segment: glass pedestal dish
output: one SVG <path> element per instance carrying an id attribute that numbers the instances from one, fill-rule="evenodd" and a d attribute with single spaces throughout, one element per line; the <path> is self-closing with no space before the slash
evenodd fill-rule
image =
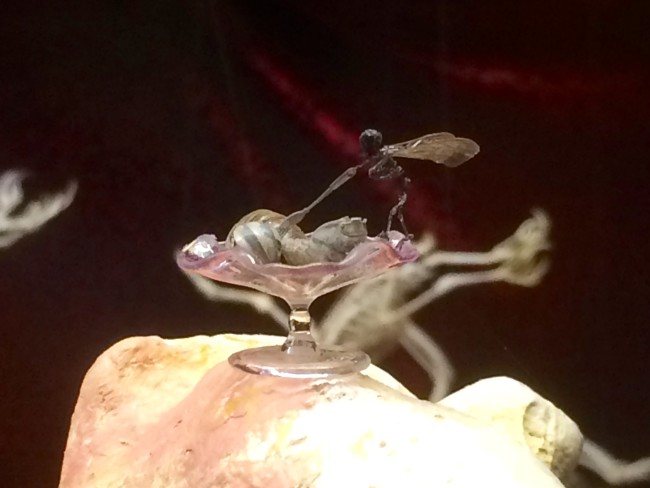
<path id="1" fill-rule="evenodd" d="M 210 235 L 201 235 L 177 254 L 177 264 L 183 269 L 220 282 L 247 287 L 281 298 L 287 302 L 291 310 L 289 317 L 289 334 L 283 345 L 249 349 L 233 354 L 228 360 L 233 366 L 254 374 L 266 374 L 287 377 L 322 377 L 353 373 L 365 369 L 370 363 L 369 357 L 362 351 L 351 351 L 340 348 L 318 346 L 312 334 L 309 307 L 316 298 L 359 281 L 373 278 L 395 267 L 414 261 L 419 256 L 415 248 L 400 232 L 390 231 L 386 238 L 369 238 L 352 249 L 342 261 L 295 266 L 277 263 L 259 264 L 252 255 L 236 247 L 232 247 Z"/>

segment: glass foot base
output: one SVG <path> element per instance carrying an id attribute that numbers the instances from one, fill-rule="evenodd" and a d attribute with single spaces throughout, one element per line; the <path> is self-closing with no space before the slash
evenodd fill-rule
<path id="1" fill-rule="evenodd" d="M 268 346 L 243 350 L 234 354 L 229 357 L 229 363 L 233 366 L 252 374 L 269 375 L 296 378 L 316 378 L 355 373 L 366 369 L 370 363 L 368 355 L 361 351 L 354 351 L 338 350 L 330 348 L 320 348 L 314 349 L 304 346 L 293 347 L 288 350 L 283 350 L 282 346 Z"/>

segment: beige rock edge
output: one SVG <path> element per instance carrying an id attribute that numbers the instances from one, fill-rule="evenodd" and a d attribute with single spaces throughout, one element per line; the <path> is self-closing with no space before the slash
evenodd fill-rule
<path id="1" fill-rule="evenodd" d="M 59 488 L 124 488 L 324 487 L 563 487 L 558 479 L 575 467 L 583 440 L 578 429 L 566 415 L 524 385 L 508 378 L 491 378 L 465 388 L 437 404 L 418 400 L 388 374 L 373 366 L 363 373 L 329 380 L 302 380 L 250 375 L 231 367 L 225 359 L 232 353 L 245 348 L 282 342 L 281 337 L 228 335 L 170 340 L 153 337 L 136 337 L 122 340 L 103 353 L 86 374 L 72 419 Z"/>

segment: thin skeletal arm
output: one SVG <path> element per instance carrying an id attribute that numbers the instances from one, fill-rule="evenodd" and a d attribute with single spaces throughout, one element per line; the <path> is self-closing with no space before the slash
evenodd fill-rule
<path id="1" fill-rule="evenodd" d="M 498 270 L 491 270 L 487 271 L 468 273 L 456 273 L 444 275 L 437 280 L 433 286 L 410 301 L 403 306 L 395 310 L 384 319 L 385 322 L 394 322 L 403 321 L 429 304 L 433 301 L 445 295 L 458 288 L 474 285 L 501 281 L 503 277 L 502 273 Z"/>
<path id="2" fill-rule="evenodd" d="M 432 270 L 438 267 L 445 266 L 493 266 L 499 264 L 508 258 L 508 254 L 502 251 L 474 252 L 457 252 L 436 250 L 436 251 L 422 259 L 422 263 L 427 269 Z"/>
<path id="3" fill-rule="evenodd" d="M 320 340 L 327 345 L 341 344 L 342 337 L 357 336 L 357 340 L 351 345 L 364 350 L 369 338 L 373 341 L 376 337 L 384 337 L 385 329 L 378 318 L 390 312 L 390 307 L 396 295 L 400 293 L 398 285 L 398 274 L 404 272 L 404 268 L 387 272 L 387 273 L 371 280 L 367 280 L 356 283 L 340 293 L 335 302 L 329 309 L 321 322 L 322 326 L 318 330 Z M 391 329 L 392 324 L 386 328 Z"/>
<path id="4" fill-rule="evenodd" d="M 532 217 L 523 222 L 512 236 L 500 243 L 487 253 L 457 253 L 434 251 L 423 259 L 422 265 L 430 270 L 440 265 L 498 266 L 488 270 L 463 273 L 459 272 L 442 275 L 431 288 L 388 315 L 383 321 L 388 322 L 403 320 L 426 306 L 431 302 L 459 287 L 488 283 L 505 282 L 522 286 L 536 286 L 549 269 L 549 260 L 538 256 L 551 247 L 548 238 L 550 220 L 542 210 L 534 210 Z"/>
<path id="5" fill-rule="evenodd" d="M 551 245 L 549 241 L 550 220 L 544 211 L 534 208 L 532 217 L 525 220 L 512 235 L 487 252 L 454 252 L 435 250 L 421 260 L 422 264 L 431 270 L 441 266 L 497 266 L 509 262 L 518 266 L 522 263 L 536 265 L 533 261 L 541 252 L 551 250 Z"/>
<path id="6" fill-rule="evenodd" d="M 630 484 L 650 480 L 650 456 L 631 462 L 623 461 L 616 458 L 604 449 L 589 439 L 585 439 L 580 460 L 580 464 L 595 473 L 608 483 L 612 485 L 617 485 Z"/>
<path id="7" fill-rule="evenodd" d="M 15 211 L 23 200 L 24 196 L 22 188 L 22 182 L 27 173 L 13 169 L 0 176 L 0 248 L 7 248 L 27 234 L 35 231 L 48 221 L 64 210 L 73 202 L 77 189 L 77 182 L 71 182 L 63 192 L 53 195 L 47 195 L 29 203 L 21 210 Z"/>
<path id="8" fill-rule="evenodd" d="M 206 298 L 212 301 L 220 301 L 232 303 L 244 304 L 253 308 L 259 313 L 264 314 L 269 316 L 284 329 L 288 331 L 288 315 L 275 301 L 271 296 L 259 292 L 237 289 L 227 286 L 223 286 L 218 284 L 213 281 L 196 274 L 184 272 L 185 275 L 199 292 Z"/>
<path id="9" fill-rule="evenodd" d="M 404 320 L 403 331 L 399 339 L 400 343 L 404 348 L 427 373 L 432 381 L 433 385 L 429 398 L 430 402 L 437 402 L 449 394 L 455 374 L 454 369 L 443 350 L 420 326 L 411 320 Z"/>

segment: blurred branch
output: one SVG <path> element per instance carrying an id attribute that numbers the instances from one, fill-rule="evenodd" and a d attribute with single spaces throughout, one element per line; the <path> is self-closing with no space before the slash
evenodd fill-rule
<path id="1" fill-rule="evenodd" d="M 24 198 L 22 182 L 26 176 L 26 172 L 11 170 L 0 176 L 0 248 L 7 248 L 26 235 L 35 231 L 47 222 L 67 208 L 73 202 L 77 189 L 77 182 L 70 182 L 63 192 L 52 195 L 46 195 L 37 200 L 31 201 L 24 208 L 18 209 Z"/>
<path id="2" fill-rule="evenodd" d="M 444 351 L 431 336 L 430 336 L 417 324 L 411 320 L 405 319 L 403 326 L 403 330 L 399 340 L 401 345 L 418 364 L 422 368 L 426 371 L 429 376 L 432 383 L 432 389 L 428 398 L 430 402 L 437 402 L 449 394 L 455 375 L 455 371 Z"/>
<path id="3" fill-rule="evenodd" d="M 254 291 L 246 290 L 229 286 L 223 286 L 213 281 L 196 274 L 183 271 L 184 274 L 199 292 L 204 297 L 212 301 L 217 301 L 247 305 L 255 309 L 258 313 L 270 316 L 273 320 L 286 330 L 288 330 L 288 313 L 278 305 L 274 298 L 266 294 Z"/>
<path id="4" fill-rule="evenodd" d="M 435 268 L 445 266 L 469 267 L 480 266 L 495 266 L 491 269 L 479 271 L 466 271 L 442 274 L 431 287 L 402 306 L 393 310 L 382 318 L 383 323 L 399 322 L 406 319 L 429 304 L 456 289 L 473 285 L 502 282 L 529 287 L 537 286 L 547 273 L 551 262 L 542 254 L 551 249 L 549 237 L 550 229 L 550 219 L 542 210 L 534 209 L 532 217 L 524 221 L 513 234 L 486 253 L 434 251 L 422 259 L 419 265 L 431 273 Z"/>
<path id="5" fill-rule="evenodd" d="M 585 439 L 580 462 L 581 465 L 595 473 L 608 483 L 612 485 L 619 485 L 636 483 L 650 480 L 650 457 L 642 458 L 632 462 L 623 461 L 618 459 L 601 447 L 589 439 Z"/>

